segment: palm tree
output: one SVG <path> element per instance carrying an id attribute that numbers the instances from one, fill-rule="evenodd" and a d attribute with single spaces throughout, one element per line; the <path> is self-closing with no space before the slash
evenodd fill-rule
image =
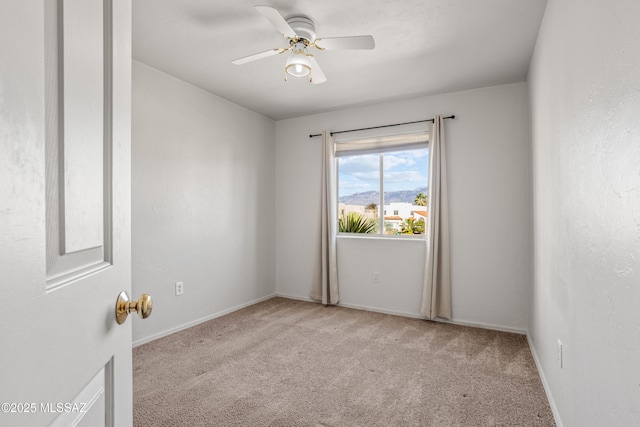
<path id="1" fill-rule="evenodd" d="M 421 192 L 417 194 L 414 200 L 414 205 L 421 206 L 427 206 L 427 195 L 425 195 L 425 194 Z"/>
<path id="2" fill-rule="evenodd" d="M 339 216 L 338 227 L 339 232 L 354 233 L 373 233 L 377 232 L 378 223 L 374 219 L 368 218 L 355 212 L 351 212 L 346 215 L 346 217 L 343 215 Z"/>
<path id="3" fill-rule="evenodd" d="M 413 233 L 414 234 L 424 234 L 425 232 L 425 222 L 423 218 L 421 218 L 414 222 L 412 229 Z"/>
<path id="4" fill-rule="evenodd" d="M 402 234 L 424 234 L 425 228 L 425 224 L 424 219 L 421 218 L 417 220 L 413 217 L 409 217 L 403 221 L 400 225 Z"/>

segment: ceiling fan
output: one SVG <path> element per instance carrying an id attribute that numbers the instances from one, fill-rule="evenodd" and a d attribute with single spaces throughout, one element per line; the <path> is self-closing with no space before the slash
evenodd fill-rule
<path id="1" fill-rule="evenodd" d="M 372 35 L 325 38 L 316 38 L 314 22 L 306 16 L 298 15 L 285 19 L 276 9 L 269 6 L 259 6 L 255 6 L 257 11 L 271 22 L 281 34 L 289 40 L 289 46 L 284 48 L 276 48 L 241 58 L 232 61 L 233 64 L 240 65 L 250 62 L 286 52 L 291 51 L 285 65 L 285 81 L 288 75 L 299 77 L 309 77 L 309 81 L 314 84 L 320 84 L 327 80 L 314 56 L 307 51 L 312 47 L 321 50 L 354 49 L 372 49 L 376 46 Z"/>

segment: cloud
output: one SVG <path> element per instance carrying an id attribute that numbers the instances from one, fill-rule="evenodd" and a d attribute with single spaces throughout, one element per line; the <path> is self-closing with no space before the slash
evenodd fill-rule
<path id="1" fill-rule="evenodd" d="M 351 175 L 356 178 L 361 180 L 370 181 L 379 181 L 380 177 L 380 175 L 378 171 L 370 171 L 368 172 L 362 172 L 352 173 Z"/>
<path id="2" fill-rule="evenodd" d="M 404 182 L 409 183 L 409 182 L 413 183 L 418 182 L 426 184 L 427 180 L 426 176 L 415 170 L 408 171 L 384 172 L 384 183 L 399 183 Z"/>
<path id="3" fill-rule="evenodd" d="M 412 167 L 416 166 L 415 160 L 411 158 L 407 158 L 403 156 L 399 156 L 390 154 L 384 156 L 384 169 L 387 170 L 398 167 Z"/>
<path id="4" fill-rule="evenodd" d="M 354 194 L 352 193 L 371 191 L 378 191 L 377 184 L 374 186 L 368 183 L 350 182 L 340 181 L 339 186 L 339 196 Z"/>
<path id="5" fill-rule="evenodd" d="M 414 149 L 416 150 L 411 150 L 399 152 L 386 153 L 384 156 L 384 169 L 387 170 L 396 168 L 413 169 L 426 169 L 427 165 L 428 149 Z"/>
<path id="6" fill-rule="evenodd" d="M 368 154 L 366 155 L 340 157 L 338 160 L 338 168 L 340 175 L 345 174 L 349 175 L 361 172 L 368 172 L 379 169 L 379 154 Z"/>
<path id="7" fill-rule="evenodd" d="M 385 190 L 400 190 L 426 186 L 428 181 L 428 149 L 416 149 L 403 151 L 385 153 L 383 161 L 384 167 L 384 180 Z M 380 166 L 379 154 L 365 154 L 361 155 L 345 156 L 338 158 L 339 185 L 339 191 L 341 195 L 372 190 L 379 190 Z"/>

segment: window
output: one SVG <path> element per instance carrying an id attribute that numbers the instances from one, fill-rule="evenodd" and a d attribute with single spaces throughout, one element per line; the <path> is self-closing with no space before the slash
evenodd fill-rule
<path id="1" fill-rule="evenodd" d="M 420 133 L 351 141 L 337 142 L 336 147 L 338 186 L 338 230 L 342 233 L 360 233 L 372 235 L 398 235 L 403 236 L 424 235 L 427 212 L 428 168 L 428 133 Z"/>

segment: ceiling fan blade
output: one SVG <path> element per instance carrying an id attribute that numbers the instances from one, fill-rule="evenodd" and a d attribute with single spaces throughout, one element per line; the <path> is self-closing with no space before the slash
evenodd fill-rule
<path id="1" fill-rule="evenodd" d="M 323 83 L 327 81 L 327 79 L 315 58 L 311 54 L 307 57 L 309 57 L 311 64 L 311 80 L 312 84 L 319 84 Z"/>
<path id="2" fill-rule="evenodd" d="M 277 49 L 273 49 L 259 53 L 244 57 L 233 60 L 232 63 L 236 65 L 240 65 L 257 60 L 275 55 L 281 53 L 284 49 L 279 49 L 275 48 Z"/>
<path id="3" fill-rule="evenodd" d="M 317 39 L 314 44 L 321 49 L 331 50 L 342 49 L 374 49 L 375 45 L 375 42 L 373 37 L 369 35 L 361 36 L 338 37 Z"/>
<path id="4" fill-rule="evenodd" d="M 269 6 L 265 6 L 257 5 L 255 7 L 258 12 L 267 19 L 277 28 L 280 33 L 289 38 L 296 38 L 297 36 L 295 32 L 282 16 L 276 9 Z"/>

